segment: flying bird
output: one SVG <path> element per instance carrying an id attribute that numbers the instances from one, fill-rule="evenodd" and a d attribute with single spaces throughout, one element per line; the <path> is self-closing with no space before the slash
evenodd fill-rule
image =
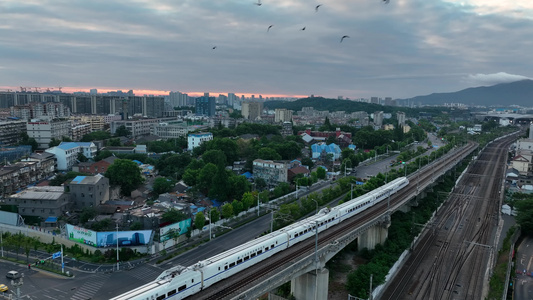
<path id="1" fill-rule="evenodd" d="M 255 5 L 260 6 L 262 5 L 261 0 L 258 0 L 258 2 L 254 3 Z"/>
<path id="2" fill-rule="evenodd" d="M 391 0 L 382 0 L 384 4 L 388 4 L 390 1 Z"/>
<path id="3" fill-rule="evenodd" d="M 212 48 L 213 50 L 217 48 L 217 46 L 213 46 Z"/>
<path id="4" fill-rule="evenodd" d="M 340 41 L 341 44 L 343 40 L 343 39 L 347 38 L 351 38 L 347 35 L 346 35 L 342 36 L 342 37 Z"/>
<path id="5" fill-rule="evenodd" d="M 268 33 L 270 29 L 271 28 L 275 25 L 270 25 L 267 30 Z"/>
<path id="6" fill-rule="evenodd" d="M 319 7 L 323 5 L 321 4 L 317 5 L 315 8 L 315 12 L 318 12 Z"/>
<path id="7" fill-rule="evenodd" d="M 299 30 L 303 31 L 307 28 L 305 27 L 304 27 Z"/>

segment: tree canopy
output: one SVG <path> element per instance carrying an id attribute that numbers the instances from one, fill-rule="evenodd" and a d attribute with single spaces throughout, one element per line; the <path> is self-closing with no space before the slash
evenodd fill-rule
<path id="1" fill-rule="evenodd" d="M 119 185 L 121 188 L 121 193 L 124 195 L 130 195 L 132 191 L 136 189 L 144 180 L 141 175 L 141 170 L 136 163 L 130 160 L 124 159 L 116 159 L 113 164 L 109 166 L 104 176 L 110 179 L 110 184 L 115 185 Z"/>

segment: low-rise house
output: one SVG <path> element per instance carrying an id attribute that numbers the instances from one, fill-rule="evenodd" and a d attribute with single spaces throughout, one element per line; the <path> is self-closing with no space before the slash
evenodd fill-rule
<path id="1" fill-rule="evenodd" d="M 69 194 L 64 192 L 64 187 L 47 186 L 41 187 L 31 187 L 25 190 L 11 196 L 6 199 L 6 204 L 18 206 L 18 213 L 23 216 L 40 217 L 43 223 L 47 218 L 56 218 L 62 215 L 71 209 L 70 196 Z"/>
<path id="2" fill-rule="evenodd" d="M 77 176 L 68 184 L 69 190 L 71 194 L 73 206 L 73 209 L 78 210 L 82 210 L 89 207 L 96 207 L 104 203 L 109 200 L 109 179 L 101 175 L 96 175 L 94 176 Z"/>
<path id="3" fill-rule="evenodd" d="M 118 158 L 114 156 L 109 157 L 101 160 L 97 162 L 87 162 L 79 163 L 78 165 L 74 166 L 73 167 L 73 171 L 81 172 L 82 173 L 94 175 L 99 174 L 104 174 L 112 163 Z"/>

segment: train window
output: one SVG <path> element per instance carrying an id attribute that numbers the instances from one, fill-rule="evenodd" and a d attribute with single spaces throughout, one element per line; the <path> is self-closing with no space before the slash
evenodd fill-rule
<path id="1" fill-rule="evenodd" d="M 247 257 L 244 257 L 244 261 L 247 261 L 249 258 L 249 256 L 245 256 Z"/>
<path id="2" fill-rule="evenodd" d="M 166 295 L 162 295 L 160 296 L 159 296 L 155 299 L 158 300 L 162 300 L 166 298 Z"/>
<path id="3" fill-rule="evenodd" d="M 230 268 L 235 266 L 235 262 L 232 263 L 231 262 L 229 266 Z"/>
<path id="4" fill-rule="evenodd" d="M 243 262 L 242 258 L 241 260 L 240 258 L 237 262 L 237 264 L 239 264 Z"/>
<path id="5" fill-rule="evenodd" d="M 186 285 L 183 285 L 178 288 L 178 292 L 180 292 L 186 289 Z"/>
<path id="6" fill-rule="evenodd" d="M 167 295 L 168 297 L 172 295 L 176 294 L 176 290 L 175 289 L 167 293 Z"/>
<path id="7" fill-rule="evenodd" d="M 220 270 L 220 265 L 218 268 L 219 272 Z"/>
<path id="8" fill-rule="evenodd" d="M 274 248 L 274 244 L 272 244 L 271 247 L 271 249 Z"/>
<path id="9" fill-rule="evenodd" d="M 294 237 L 298 237 L 299 234 L 297 232 Z"/>
<path id="10" fill-rule="evenodd" d="M 256 253 L 252 253 L 251 256 L 252 258 L 256 256 Z"/>
<path id="11" fill-rule="evenodd" d="M 225 267 L 225 270 L 229 269 L 228 268 L 227 264 Z"/>
<path id="12" fill-rule="evenodd" d="M 194 279 L 191 279 L 191 283 L 194 283 Z"/>
<path id="13" fill-rule="evenodd" d="M 260 254 L 264 251 L 260 250 L 256 253 Z"/>

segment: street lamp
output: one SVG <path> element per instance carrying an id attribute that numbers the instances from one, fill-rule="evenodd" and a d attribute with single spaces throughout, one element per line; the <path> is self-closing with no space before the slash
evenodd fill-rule
<path id="1" fill-rule="evenodd" d="M 212 207 L 210 207 L 209 212 L 209 235 L 211 241 L 212 238 L 212 219 L 211 215 Z"/>
<path id="2" fill-rule="evenodd" d="M 259 191 L 257 194 L 257 215 L 259 218 L 260 212 L 260 206 Z"/>
<path id="3" fill-rule="evenodd" d="M 312 199 L 307 198 L 310 200 L 314 201 L 316 205 L 316 213 L 315 214 L 319 213 L 318 212 L 318 202 L 314 199 L 310 198 Z"/>

